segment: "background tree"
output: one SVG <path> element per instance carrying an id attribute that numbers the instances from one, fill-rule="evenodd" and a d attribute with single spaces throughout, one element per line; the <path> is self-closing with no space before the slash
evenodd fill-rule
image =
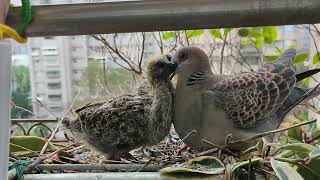
<path id="1" fill-rule="evenodd" d="M 25 110 L 27 110 L 32 111 L 32 107 L 30 95 L 30 83 L 29 72 L 28 67 L 20 65 L 18 66 L 12 66 L 12 97 L 13 107 L 11 111 L 11 117 L 14 118 L 26 118 L 31 116 L 31 114 Z"/>

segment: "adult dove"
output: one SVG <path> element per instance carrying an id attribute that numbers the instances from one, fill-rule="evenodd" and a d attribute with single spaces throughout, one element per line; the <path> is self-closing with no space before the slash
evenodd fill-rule
<path id="1" fill-rule="evenodd" d="M 232 133 L 232 140 L 237 140 L 249 137 L 259 133 L 275 129 L 279 126 L 286 114 L 286 109 L 293 105 L 306 91 L 295 87 L 296 81 L 296 77 L 295 70 L 293 66 L 293 60 L 296 54 L 296 49 L 287 49 L 278 60 L 267 63 L 258 68 L 257 72 L 250 72 L 230 76 L 214 74 L 211 70 L 208 57 L 201 49 L 194 47 L 183 47 L 175 52 L 171 61 L 179 65 L 176 71 L 177 81 L 175 95 L 175 111 L 174 124 L 176 131 L 181 138 L 184 137 L 193 130 L 198 131 L 185 139 L 184 142 L 188 145 L 199 150 L 206 146 L 200 140 L 205 139 L 212 142 L 217 145 L 225 145 L 225 137 Z M 231 149 L 240 150 L 247 148 L 249 144 L 234 144 L 228 147 Z"/>

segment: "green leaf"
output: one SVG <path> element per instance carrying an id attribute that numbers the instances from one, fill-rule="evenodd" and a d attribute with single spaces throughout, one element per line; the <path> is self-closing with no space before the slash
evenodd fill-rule
<path id="1" fill-rule="evenodd" d="M 275 61 L 276 60 L 281 56 L 277 55 L 274 55 L 270 56 L 266 56 L 267 60 L 270 61 Z"/>
<path id="2" fill-rule="evenodd" d="M 234 28 L 225 28 L 223 29 L 224 35 L 224 36 L 228 35 L 233 29 Z"/>
<path id="3" fill-rule="evenodd" d="M 273 158 L 271 158 L 270 163 L 271 161 L 271 165 L 277 176 L 280 180 L 293 180 L 291 179 L 298 180 L 303 180 L 303 179 L 299 173 L 287 163 L 278 161 Z"/>
<path id="4" fill-rule="evenodd" d="M 231 172 L 233 172 L 237 169 L 241 167 L 246 166 L 249 164 L 249 160 L 244 161 L 238 162 L 232 165 L 231 168 Z M 260 158 L 254 158 L 252 159 L 251 160 L 251 164 L 254 165 L 259 164 L 263 162 L 262 160 L 264 159 Z"/>
<path id="5" fill-rule="evenodd" d="M 249 35 L 248 36 L 252 38 L 256 38 L 254 39 L 261 37 L 262 37 L 261 30 L 260 28 L 251 28 L 249 32 Z"/>
<path id="6" fill-rule="evenodd" d="M 253 42 L 249 40 L 242 40 L 241 39 L 240 44 L 245 46 L 251 44 Z"/>
<path id="7" fill-rule="evenodd" d="M 262 37 L 257 37 L 255 43 L 255 44 L 257 48 L 261 48 L 262 46 L 262 41 L 263 43 L 262 39 L 263 41 Z"/>
<path id="8" fill-rule="evenodd" d="M 296 49 L 297 45 L 295 44 L 293 44 L 289 46 L 289 48 L 293 48 Z"/>
<path id="9" fill-rule="evenodd" d="M 299 120 L 303 121 L 308 119 L 308 113 L 306 112 L 300 112 L 297 117 Z"/>
<path id="10" fill-rule="evenodd" d="M 162 37 L 165 41 L 166 40 L 173 38 L 175 35 L 175 33 L 174 32 L 164 32 L 162 33 Z"/>
<path id="11" fill-rule="evenodd" d="M 315 159 L 314 161 L 313 159 L 311 163 L 307 165 L 308 168 L 305 167 L 299 164 L 297 164 L 298 168 L 297 167 L 297 172 L 306 180 L 319 180 L 320 174 L 319 176 L 320 165 L 320 161 L 319 159 Z"/>
<path id="12" fill-rule="evenodd" d="M 36 136 L 12 136 L 10 139 L 10 144 L 11 142 L 10 149 L 10 153 L 17 153 L 35 151 L 41 151 L 42 148 L 47 141 L 45 138 L 41 138 Z M 50 142 L 47 149 L 50 150 L 54 149 L 53 148 L 53 146 Z"/>
<path id="13" fill-rule="evenodd" d="M 297 128 L 292 128 L 288 130 L 288 136 L 294 139 L 302 142 L 302 137 L 303 139 L 302 134 L 302 128 L 300 127 L 295 127 Z"/>
<path id="14" fill-rule="evenodd" d="M 240 28 L 238 31 L 238 35 L 242 37 L 247 37 L 249 34 L 249 29 L 247 28 Z"/>
<path id="15" fill-rule="evenodd" d="M 221 39 L 223 39 L 220 29 L 210 29 L 209 31 L 213 37 Z"/>
<path id="16" fill-rule="evenodd" d="M 282 50 L 277 46 L 275 48 L 276 53 L 280 55 L 282 54 Z"/>
<path id="17" fill-rule="evenodd" d="M 288 136 L 284 135 L 280 135 L 279 140 L 279 142 L 283 144 L 287 144 L 289 141 L 289 140 Z"/>
<path id="18" fill-rule="evenodd" d="M 282 149 L 289 150 L 291 150 L 297 152 L 309 153 L 315 149 L 316 147 L 312 145 L 303 143 L 291 143 L 293 144 L 286 145 L 282 147 Z"/>
<path id="19" fill-rule="evenodd" d="M 290 150 L 297 154 L 299 157 L 303 158 L 307 157 L 309 153 L 313 151 L 313 150 L 317 148 L 316 147 L 310 144 L 302 143 L 294 143 L 290 144 L 284 145 L 280 147 L 279 148 L 279 149 L 284 150 Z"/>
<path id="20" fill-rule="evenodd" d="M 168 174 L 177 173 L 192 173 L 213 175 L 216 174 L 223 174 L 225 170 L 224 165 L 220 160 L 214 157 L 210 156 L 202 156 L 190 160 L 181 164 L 177 164 L 170 167 L 167 167 L 160 170 L 160 173 Z"/>
<path id="21" fill-rule="evenodd" d="M 294 63 L 295 64 L 303 62 L 307 60 L 309 55 L 308 53 L 301 53 L 299 54 L 298 54 L 295 56 Z"/>
<path id="22" fill-rule="evenodd" d="M 189 37 L 189 38 L 201 36 L 204 32 L 204 30 L 187 30 L 186 33 L 187 33 L 187 37 Z"/>
<path id="23" fill-rule="evenodd" d="M 278 35 L 278 34 L 277 30 L 275 26 L 266 26 L 262 28 L 262 32 L 264 37 L 264 42 L 268 44 L 270 44 L 274 43 Z"/>
<path id="24" fill-rule="evenodd" d="M 317 130 L 313 132 L 311 136 L 312 137 L 312 141 L 316 140 L 320 138 L 320 130 Z"/>
<path id="25" fill-rule="evenodd" d="M 313 64 L 320 64 L 320 52 L 318 52 L 314 55 L 313 60 L 313 62 L 312 60 Z"/>
<path id="26" fill-rule="evenodd" d="M 311 152 L 310 151 L 309 157 L 312 158 L 320 155 L 320 149 L 318 148 L 316 148 L 316 149 Z"/>
<path id="27" fill-rule="evenodd" d="M 286 150 L 282 152 L 275 157 L 278 157 L 283 158 L 287 158 L 293 156 L 295 153 L 293 151 L 289 150 Z"/>
<path id="28" fill-rule="evenodd" d="M 309 87 L 309 84 L 311 80 L 311 77 L 306 77 L 308 78 L 303 79 L 303 81 L 302 81 L 304 86 L 307 87 Z"/>
<path id="29" fill-rule="evenodd" d="M 307 163 L 303 166 L 299 164 L 295 164 L 298 166 L 297 171 L 304 179 L 309 180 L 318 180 L 320 175 L 320 159 L 319 157 L 320 153 L 320 149 L 318 148 L 316 148 L 316 149 L 311 152 L 310 151 L 309 158 L 308 163 Z"/>

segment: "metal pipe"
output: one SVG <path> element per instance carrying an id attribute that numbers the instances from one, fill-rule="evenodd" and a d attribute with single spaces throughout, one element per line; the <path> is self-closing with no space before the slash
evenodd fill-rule
<path id="1" fill-rule="evenodd" d="M 215 0 L 144 0 L 140 1 L 108 2 L 103 3 L 73 4 L 37 6 L 33 7 L 34 13 L 34 18 L 32 23 L 25 34 L 28 36 L 57 36 L 89 34 L 131 32 L 194 29 L 199 29 L 225 27 L 239 27 L 250 26 L 273 25 L 303 24 L 316 23 L 320 23 L 320 1 L 316 0 Z M 10 8 L 7 20 L 9 26 L 16 27 L 20 21 L 21 8 Z"/>
<path id="2" fill-rule="evenodd" d="M 192 180 L 222 180 L 224 176 L 222 175 L 210 175 L 212 176 L 204 175 L 195 175 L 185 174 L 172 176 L 166 175 L 161 174 L 157 172 L 135 172 L 129 173 L 125 172 L 123 173 L 73 173 L 51 174 L 31 174 L 25 175 L 25 180 L 75 180 L 73 179 L 82 180 L 111 180 L 109 179 L 116 180 L 124 180 L 128 179 L 133 180 L 175 180 L 179 178 L 181 179 Z"/>
<path id="3" fill-rule="evenodd" d="M 162 166 L 158 165 L 155 165 L 151 164 L 146 166 L 145 164 L 41 164 L 36 167 L 41 170 L 56 171 L 80 171 L 84 172 L 89 171 L 97 171 L 116 172 L 120 172 L 118 171 L 127 172 L 134 172 L 138 171 L 145 172 L 155 172 L 160 170 Z"/>
<path id="4" fill-rule="evenodd" d="M 7 179 L 8 164 L 9 158 L 9 148 L 10 128 L 10 119 L 11 113 L 10 109 L 11 105 L 10 101 L 11 97 L 11 44 L 9 40 L 0 41 L 0 88 L 0 143 L 0 179 Z"/>
<path id="5" fill-rule="evenodd" d="M 11 119 L 12 124 L 19 123 L 45 123 L 58 122 L 58 119 Z"/>

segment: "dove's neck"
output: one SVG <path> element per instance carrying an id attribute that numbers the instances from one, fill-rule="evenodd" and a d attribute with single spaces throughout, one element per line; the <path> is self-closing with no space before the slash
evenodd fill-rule
<path id="1" fill-rule="evenodd" d="M 150 116 L 149 129 L 150 131 L 148 139 L 150 140 L 149 144 L 155 144 L 159 142 L 165 138 L 168 134 L 169 133 L 172 121 L 173 113 L 173 96 L 174 90 L 172 86 L 172 84 L 170 80 L 166 80 L 168 81 L 163 81 L 151 84 L 153 99 L 152 105 L 150 111 Z"/>
<path id="2" fill-rule="evenodd" d="M 185 69 L 178 69 L 180 70 L 176 73 L 177 79 L 177 89 L 180 88 L 186 89 L 185 88 L 185 86 L 187 83 L 192 74 L 199 72 L 205 73 L 207 75 L 213 75 L 213 73 L 210 67 L 210 64 L 208 63 L 200 63 L 202 64 L 191 65 L 188 67 L 183 68 Z"/>

